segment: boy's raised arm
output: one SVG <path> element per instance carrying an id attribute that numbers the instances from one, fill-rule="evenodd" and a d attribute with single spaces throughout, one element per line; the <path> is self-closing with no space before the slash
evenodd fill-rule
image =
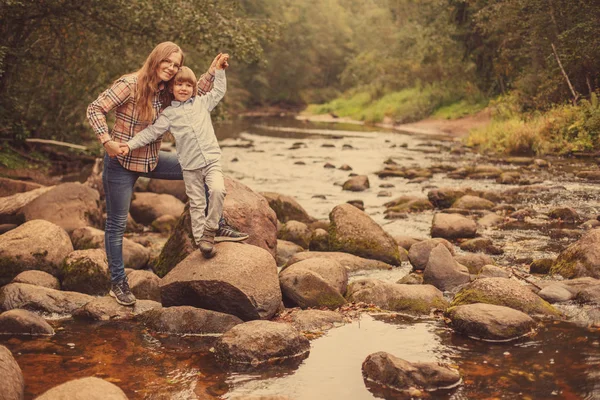
<path id="1" fill-rule="evenodd" d="M 170 122 L 167 116 L 163 112 L 158 118 L 155 123 L 151 125 L 139 132 L 131 139 L 127 143 L 128 147 L 132 150 L 145 146 L 155 141 L 165 133 L 170 127 Z"/>

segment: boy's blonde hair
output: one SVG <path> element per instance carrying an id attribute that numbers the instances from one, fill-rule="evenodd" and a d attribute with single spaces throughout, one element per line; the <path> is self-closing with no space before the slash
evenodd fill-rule
<path id="1" fill-rule="evenodd" d="M 170 90 L 168 91 L 172 92 L 173 88 L 176 83 L 186 82 L 191 83 L 194 88 L 198 87 L 197 86 L 197 79 L 193 71 L 189 68 L 185 66 L 182 66 L 173 78 L 169 82 L 169 86 Z M 197 90 L 194 90 L 192 96 L 193 97 L 197 95 Z"/>

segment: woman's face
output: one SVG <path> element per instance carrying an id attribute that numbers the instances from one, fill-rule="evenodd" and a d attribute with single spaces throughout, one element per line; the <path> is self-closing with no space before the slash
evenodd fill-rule
<path id="1" fill-rule="evenodd" d="M 178 71 L 181 66 L 182 56 L 180 52 L 174 52 L 165 59 L 160 62 L 158 67 L 157 74 L 160 79 L 161 80 L 166 82 L 173 78 Z"/>

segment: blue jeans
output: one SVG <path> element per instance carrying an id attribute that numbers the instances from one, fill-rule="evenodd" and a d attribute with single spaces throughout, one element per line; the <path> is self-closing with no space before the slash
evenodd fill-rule
<path id="1" fill-rule="evenodd" d="M 154 170 L 148 173 L 135 172 L 123 168 L 117 159 L 105 155 L 103 173 L 103 184 L 105 193 L 107 217 L 105 231 L 105 246 L 112 282 L 116 283 L 125 278 L 123 255 L 123 239 L 134 186 L 139 176 L 156 179 L 177 180 L 183 180 L 182 170 L 175 154 L 161 151 L 157 165 Z M 224 220 L 221 215 L 219 226 L 223 226 Z"/>

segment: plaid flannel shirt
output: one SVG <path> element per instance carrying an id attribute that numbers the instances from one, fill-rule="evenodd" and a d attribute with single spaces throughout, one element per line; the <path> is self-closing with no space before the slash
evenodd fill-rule
<path id="1" fill-rule="evenodd" d="M 134 95 L 137 83 L 137 75 L 131 74 L 119 78 L 110 88 L 105 91 L 93 102 L 88 106 L 87 117 L 96 135 L 101 143 L 111 140 L 121 143 L 125 143 L 150 124 L 142 122 L 138 119 L 138 114 Z M 156 167 L 162 139 L 157 140 L 148 145 L 132 151 L 126 156 L 119 155 L 117 157 L 121 165 L 128 170 L 147 173 L 151 171 Z M 200 77 L 197 88 L 199 97 L 211 91 L 214 80 L 214 75 L 207 73 Z M 152 101 L 155 114 L 154 122 L 164 108 L 160 100 L 160 94 L 162 90 L 166 90 L 166 86 L 163 82 L 156 92 Z M 106 115 L 115 108 L 116 117 L 114 126 L 110 135 L 106 119 Z"/>

